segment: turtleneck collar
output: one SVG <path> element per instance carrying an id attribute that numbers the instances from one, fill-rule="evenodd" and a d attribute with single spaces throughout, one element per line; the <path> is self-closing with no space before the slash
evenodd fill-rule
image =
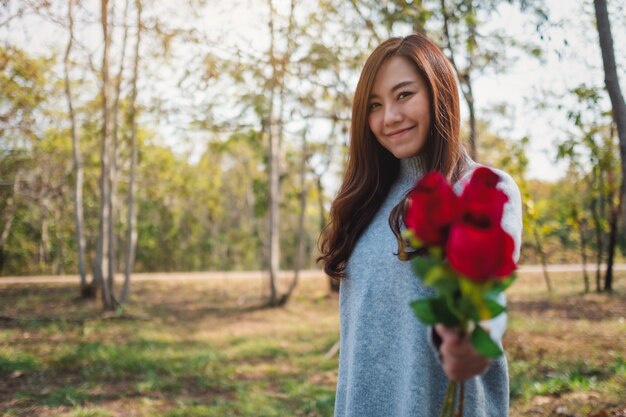
<path id="1" fill-rule="evenodd" d="M 412 184 L 420 178 L 425 174 L 427 169 L 427 166 L 424 155 L 418 155 L 408 158 L 400 159 L 400 170 L 398 179 L 404 183 L 408 183 Z"/>

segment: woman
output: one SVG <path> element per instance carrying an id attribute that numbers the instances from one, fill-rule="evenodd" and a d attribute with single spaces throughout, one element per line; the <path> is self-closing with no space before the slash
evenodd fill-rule
<path id="1" fill-rule="evenodd" d="M 467 338 L 461 338 L 455 330 L 437 326 L 434 331 L 420 323 L 409 308 L 409 301 L 432 295 L 413 274 L 400 235 L 406 194 L 417 180 L 429 171 L 438 170 L 454 183 L 458 193 L 477 164 L 469 159 L 460 140 L 460 115 L 457 84 L 454 69 L 438 47 L 424 36 L 412 35 L 407 37 L 389 39 L 376 48 L 365 63 L 354 97 L 349 155 L 343 182 L 331 209 L 329 222 L 321 239 L 321 260 L 328 275 L 341 280 L 340 299 L 341 341 L 335 417 L 432 417 L 438 415 L 449 378 L 459 381 L 465 380 L 465 417 L 507 416 L 509 394 L 507 365 L 504 357 L 491 362 L 476 353 Z M 515 238 L 518 257 L 521 234 L 521 202 L 518 188 L 508 174 L 498 171 L 502 179 L 498 185 L 509 197 L 503 217 L 503 228 Z M 489 322 L 492 338 L 499 341 L 504 331 L 506 317 Z"/>

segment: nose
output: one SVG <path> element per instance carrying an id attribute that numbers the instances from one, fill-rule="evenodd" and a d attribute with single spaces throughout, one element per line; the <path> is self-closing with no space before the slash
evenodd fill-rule
<path id="1" fill-rule="evenodd" d="M 402 115 L 400 110 L 394 103 L 389 105 L 385 106 L 384 113 L 384 122 L 385 126 L 391 126 L 402 120 Z"/>

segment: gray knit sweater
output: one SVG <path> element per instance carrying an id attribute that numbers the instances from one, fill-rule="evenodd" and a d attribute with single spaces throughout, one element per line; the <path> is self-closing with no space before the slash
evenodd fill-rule
<path id="1" fill-rule="evenodd" d="M 339 371 L 334 416 L 339 417 L 436 417 L 439 413 L 448 380 L 442 370 L 437 353 L 430 340 L 431 330 L 419 322 L 409 307 L 409 301 L 432 294 L 413 273 L 409 262 L 399 260 L 394 254 L 397 250 L 397 242 L 388 223 L 390 211 L 424 173 L 422 161 L 417 157 L 401 161 L 399 177 L 376 215 L 359 239 L 348 262 L 346 270 L 347 278 L 340 283 L 340 348 Z M 507 362 L 505 356 L 493 361 L 485 373 L 465 382 L 465 417 L 506 417 L 508 413 L 509 394 Z M 510 200 L 505 207 L 502 226 L 514 237 L 516 244 L 516 259 L 519 253 L 522 226 L 520 193 L 510 175 L 496 170 L 502 177 L 499 187 L 506 192 Z M 489 323 L 493 337 L 500 340 L 504 331 L 506 317 Z M 472 163 L 471 168 L 454 187 L 458 194 L 477 164 Z"/>

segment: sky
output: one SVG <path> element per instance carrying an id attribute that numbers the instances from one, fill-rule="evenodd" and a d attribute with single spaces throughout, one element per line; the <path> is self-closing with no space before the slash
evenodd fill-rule
<path id="1" fill-rule="evenodd" d="M 565 105 L 574 101 L 567 92 L 582 83 L 601 87 L 605 84 L 597 32 L 594 26 L 593 1 L 546 0 L 552 25 L 542 29 L 543 39 L 533 24 L 522 14 L 517 6 L 505 5 L 500 8 L 500 14 L 487 28 L 497 30 L 506 29 L 506 34 L 518 40 L 539 45 L 544 52 L 540 59 L 521 53 L 515 54 L 517 58 L 505 73 L 489 73 L 476 78 L 474 90 L 478 118 L 489 120 L 490 130 L 512 140 L 530 137 L 528 177 L 549 181 L 553 181 L 565 175 L 566 163 L 556 161 L 556 144 L 564 139 L 571 123 L 567 121 L 565 111 L 547 110 L 539 105 L 542 100 Z M 261 34 L 267 30 L 263 19 L 259 19 L 259 12 L 264 12 L 265 4 L 254 0 L 247 2 L 248 7 L 235 10 L 222 9 L 220 16 L 221 22 L 237 22 L 236 37 L 233 42 L 248 42 L 250 46 L 261 50 L 267 47 Z M 626 23 L 626 0 L 611 0 L 610 5 L 614 43 L 622 91 L 626 91 L 626 31 L 622 30 Z M 506 116 L 498 115 L 491 110 L 496 107 L 506 108 Z M 466 120 L 468 116 L 467 108 L 462 106 L 462 117 Z M 606 109 L 611 105 L 607 96 L 604 105 Z M 393 33 L 401 37 L 407 33 Z M 216 30 L 220 23 L 216 19 Z"/>
<path id="2" fill-rule="evenodd" d="M 531 140 L 528 177 L 553 181 L 564 175 L 566 165 L 556 162 L 556 143 L 565 137 L 568 125 L 563 111 L 541 109 L 538 103 L 545 98 L 565 104 L 572 101 L 566 92 L 582 82 L 597 86 L 603 86 L 602 62 L 596 32 L 593 26 L 593 6 L 591 1 L 546 0 L 550 13 L 550 21 L 559 23 L 544 31 L 543 40 L 516 7 L 506 5 L 501 8 L 499 17 L 488 25 L 497 30 L 506 27 L 506 34 L 520 41 L 537 43 L 545 51 L 541 59 L 532 58 L 526 54 L 517 54 L 517 58 L 505 73 L 488 73 L 476 78 L 474 88 L 478 118 L 490 120 L 490 130 L 512 140 L 528 136 Z M 258 0 L 234 0 L 230 2 L 215 1 L 198 22 L 210 36 L 221 37 L 224 44 L 244 44 L 255 50 L 265 50 L 267 46 L 267 26 L 263 17 L 266 13 L 266 3 Z M 15 42 L 35 53 L 43 53 L 64 44 L 66 35 L 57 27 L 45 27 L 33 20 L 20 29 L 0 32 L 0 38 L 9 36 L 9 42 Z M 612 29 L 622 91 L 626 90 L 626 31 L 620 29 L 626 25 L 626 0 L 612 0 Z M 84 43 L 100 45 L 98 27 L 94 24 L 94 31 L 80 34 Z M 176 137 L 175 128 L 165 120 L 159 122 L 164 136 Z M 173 19 L 184 19 L 169 2 L 162 13 Z M 505 117 L 492 111 L 495 107 L 506 108 Z M 277 0 L 278 7 L 284 7 L 289 3 Z M 463 106 L 462 115 L 467 118 L 467 111 Z M 610 105 L 607 98 L 605 105 Z"/>
<path id="3" fill-rule="evenodd" d="M 547 0 L 551 20 L 561 24 L 549 30 L 544 40 L 539 43 L 546 50 L 541 60 L 523 55 L 506 74 L 481 77 L 477 82 L 476 95 L 483 109 L 505 100 L 513 120 L 501 120 L 499 125 L 502 132 L 513 138 L 528 136 L 531 140 L 531 148 L 529 168 L 529 177 L 547 180 L 552 180 L 565 174 L 565 164 L 555 162 L 556 143 L 564 138 L 569 126 L 564 111 L 547 110 L 538 106 L 537 99 L 546 99 L 553 103 L 557 102 L 566 106 L 573 101 L 567 92 L 581 83 L 604 87 L 604 76 L 597 32 L 593 24 L 593 6 L 591 1 Z M 624 13 L 620 16 L 613 16 L 612 30 L 622 92 L 626 90 L 626 59 L 626 33 L 624 29 Z M 503 18 L 512 23 L 507 25 L 507 32 L 519 39 L 537 39 L 537 34 L 520 24 L 520 13 L 509 7 Z M 613 1 L 613 6 L 624 11 L 624 1 Z M 607 96 L 603 104 L 607 108 L 611 107 Z"/>

